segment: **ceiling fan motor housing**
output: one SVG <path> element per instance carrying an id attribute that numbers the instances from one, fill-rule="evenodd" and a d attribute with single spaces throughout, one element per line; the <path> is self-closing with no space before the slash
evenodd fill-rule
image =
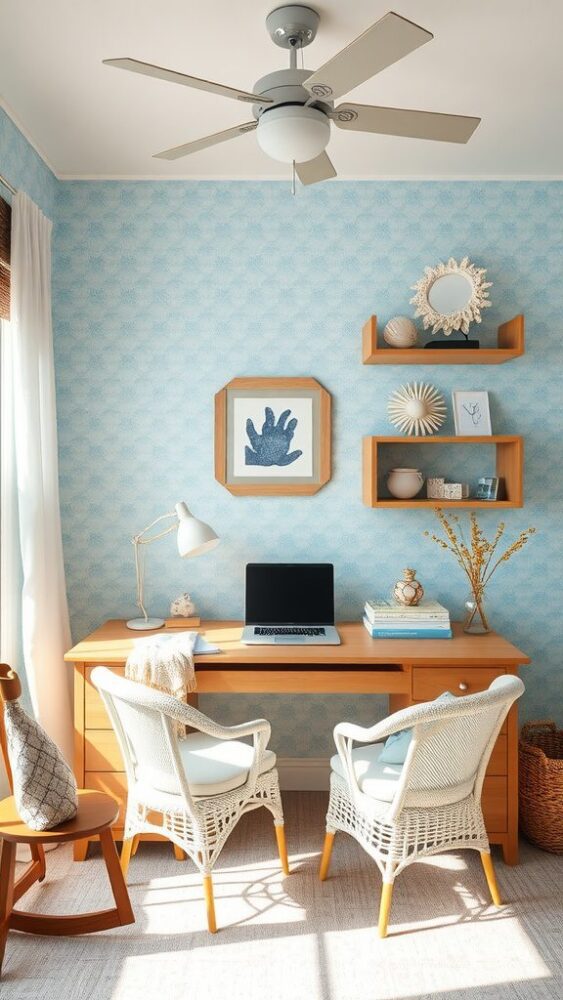
<path id="1" fill-rule="evenodd" d="M 287 104 L 305 105 L 311 98 L 311 94 L 303 85 L 303 81 L 310 77 L 313 71 L 309 69 L 286 68 L 268 74 L 257 81 L 253 88 L 254 93 L 270 98 L 271 103 L 256 103 L 253 107 L 254 118 L 259 119 L 262 113 L 276 106 Z M 315 99 L 312 106 L 326 112 L 332 110 L 333 102 Z"/>

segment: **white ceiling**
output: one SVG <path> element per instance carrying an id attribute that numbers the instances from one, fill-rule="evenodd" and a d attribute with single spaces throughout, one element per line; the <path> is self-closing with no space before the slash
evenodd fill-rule
<path id="1" fill-rule="evenodd" d="M 275 0 L 29 0 L 0 0 L 0 95 L 6 108 L 60 177 L 286 178 L 289 169 L 262 154 L 252 133 L 175 162 L 152 160 L 152 153 L 249 120 L 249 108 L 234 101 L 103 66 L 101 59 L 128 56 L 249 90 L 260 76 L 287 65 L 287 53 L 272 44 L 264 26 L 265 15 L 276 5 Z M 433 32 L 435 39 L 346 96 L 357 102 L 481 116 L 484 120 L 467 146 L 345 132 L 334 128 L 328 151 L 341 178 L 563 176 L 563 2 L 556 0 L 395 0 L 393 9 Z M 390 9 L 390 0 L 310 0 L 322 16 L 317 39 L 305 52 L 305 66 L 314 70 Z"/>

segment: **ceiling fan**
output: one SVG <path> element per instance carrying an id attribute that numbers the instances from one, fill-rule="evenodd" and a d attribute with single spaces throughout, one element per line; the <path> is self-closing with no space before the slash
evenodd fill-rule
<path id="1" fill-rule="evenodd" d="M 156 158 L 173 160 L 253 131 L 262 150 L 274 160 L 292 164 L 301 182 L 306 185 L 335 177 L 337 172 L 325 150 L 330 138 L 330 123 L 347 130 L 459 143 L 466 143 L 480 122 L 481 118 L 413 110 L 344 103 L 335 107 L 334 102 L 365 81 L 432 39 L 431 32 L 390 11 L 316 71 L 297 68 L 297 51 L 309 45 L 315 38 L 320 15 L 308 6 L 293 4 L 276 8 L 266 17 L 266 27 L 275 44 L 290 51 L 290 67 L 261 77 L 251 93 L 129 58 L 103 60 L 105 64 L 252 104 L 253 120 L 156 154 Z"/>

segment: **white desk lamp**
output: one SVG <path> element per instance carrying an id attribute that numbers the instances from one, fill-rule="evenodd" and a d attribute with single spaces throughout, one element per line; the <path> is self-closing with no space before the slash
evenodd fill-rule
<path id="1" fill-rule="evenodd" d="M 180 557 L 193 557 L 209 551 L 219 543 L 219 538 L 209 525 L 193 516 L 184 502 L 180 502 L 175 505 L 175 511 L 164 514 L 156 519 L 132 539 L 135 551 L 135 560 L 137 591 L 137 604 L 144 617 L 127 621 L 127 628 L 135 630 L 150 630 L 162 627 L 165 619 L 148 617 L 144 604 L 144 557 L 141 546 L 149 544 L 177 529 L 177 544 Z M 148 531 L 158 523 L 168 518 L 174 518 L 175 522 L 159 533 L 148 538 L 144 537 Z"/>

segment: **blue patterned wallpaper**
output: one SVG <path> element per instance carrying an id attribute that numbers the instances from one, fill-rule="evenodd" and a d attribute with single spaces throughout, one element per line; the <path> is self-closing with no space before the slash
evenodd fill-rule
<path id="1" fill-rule="evenodd" d="M 521 713 L 526 717 L 561 716 L 559 580 L 563 546 L 560 388 L 563 354 L 559 329 L 563 266 L 563 184 L 556 182 L 337 182 L 299 190 L 293 199 L 287 184 L 272 182 L 63 182 L 57 184 L 54 244 L 54 301 L 62 514 L 68 590 L 75 639 L 105 619 L 134 614 L 134 571 L 130 536 L 182 498 L 217 530 L 223 541 L 213 553 L 192 561 L 179 560 L 170 536 L 147 550 L 147 599 L 153 613 L 165 613 L 171 598 L 187 588 L 204 616 L 240 617 L 243 612 L 243 572 L 247 560 L 331 560 L 335 564 L 337 612 L 343 618 L 358 618 L 365 597 L 383 594 L 405 565 L 415 565 L 428 592 L 459 614 L 466 590 L 460 570 L 422 536 L 434 524 L 431 512 L 370 510 L 361 504 L 361 435 L 392 432 L 385 413 L 389 392 L 405 381 L 424 378 L 449 396 L 453 388 L 489 389 L 494 432 L 522 432 L 526 440 L 525 509 L 504 512 L 511 534 L 532 523 L 539 531 L 526 551 L 500 570 L 488 600 L 494 625 L 533 657 L 533 665 L 522 670 L 527 689 Z M 234 498 L 213 479 L 213 395 L 230 378 L 247 375 L 314 375 L 333 393 L 333 480 L 311 498 Z M 398 313 L 412 314 L 409 288 L 427 264 L 464 253 L 488 269 L 493 303 L 478 334 L 484 343 L 492 343 L 497 324 L 523 310 L 527 321 L 527 354 L 503 366 L 448 367 L 363 367 L 360 362 L 361 325 L 373 311 L 384 321 Z M 331 750 L 331 726 L 343 717 L 367 723 L 384 714 L 385 706 L 378 698 L 216 696 L 204 699 L 204 709 L 229 722 L 264 714 L 273 722 L 273 747 L 290 756 L 323 755 Z M 6 163 L 20 165 L 24 141 L 10 134 L 11 152 L 0 146 L 0 171 L 23 184 Z M 496 528 L 496 512 L 484 511 L 482 521 L 488 530 Z M 454 432 L 451 417 L 443 432 Z"/>
<path id="2" fill-rule="evenodd" d="M 526 716 L 552 715 L 560 693 L 560 637 L 558 585 L 563 534 L 560 529 L 562 476 L 560 435 L 562 222 L 563 183 L 335 183 L 291 192 L 282 182 L 69 182 L 59 185 L 54 283 L 64 544 L 75 636 L 108 617 L 133 614 L 134 575 L 130 535 L 182 498 L 215 527 L 223 542 L 211 555 L 183 563 L 168 537 L 147 550 L 147 598 L 153 612 L 165 613 L 171 597 L 188 588 L 205 616 L 241 617 L 243 610 L 243 571 L 246 560 L 333 560 L 338 615 L 357 619 L 365 597 L 383 594 L 405 565 L 415 565 L 429 593 L 459 613 L 466 589 L 460 571 L 421 535 L 434 522 L 431 512 L 370 510 L 361 505 L 361 435 L 392 432 L 385 417 L 388 392 L 406 380 L 424 377 L 448 396 L 453 388 L 489 389 L 494 432 L 522 432 L 527 442 L 526 508 L 505 513 L 511 533 L 533 523 L 539 530 L 525 554 L 501 569 L 490 591 L 490 610 L 494 624 L 535 659 L 526 671 Z M 235 498 L 216 482 L 213 475 L 213 395 L 231 377 L 247 375 L 315 375 L 334 395 L 334 474 L 331 482 L 312 498 Z M 502 366 L 401 368 L 362 367 L 360 360 L 361 325 L 373 311 L 385 320 L 396 313 L 412 314 L 409 288 L 427 264 L 464 253 L 489 270 L 493 307 L 486 312 L 482 340 L 490 343 L 497 324 L 524 310 L 527 320 L 528 351 L 524 358 Z M 272 720 L 276 748 L 292 755 L 322 754 L 329 749 L 331 726 L 341 717 L 370 721 L 383 707 L 373 699 L 219 697 L 206 708 L 229 720 L 264 713 Z M 486 528 L 496 527 L 496 512 L 483 512 Z"/>
<path id="3" fill-rule="evenodd" d="M 26 192 L 50 219 L 54 219 L 54 210 L 58 181 L 39 155 L 24 137 L 1 106 L 0 109 L 0 172 L 13 186 Z M 11 201 L 10 193 L 0 185 L 0 195 L 6 200 Z"/>

